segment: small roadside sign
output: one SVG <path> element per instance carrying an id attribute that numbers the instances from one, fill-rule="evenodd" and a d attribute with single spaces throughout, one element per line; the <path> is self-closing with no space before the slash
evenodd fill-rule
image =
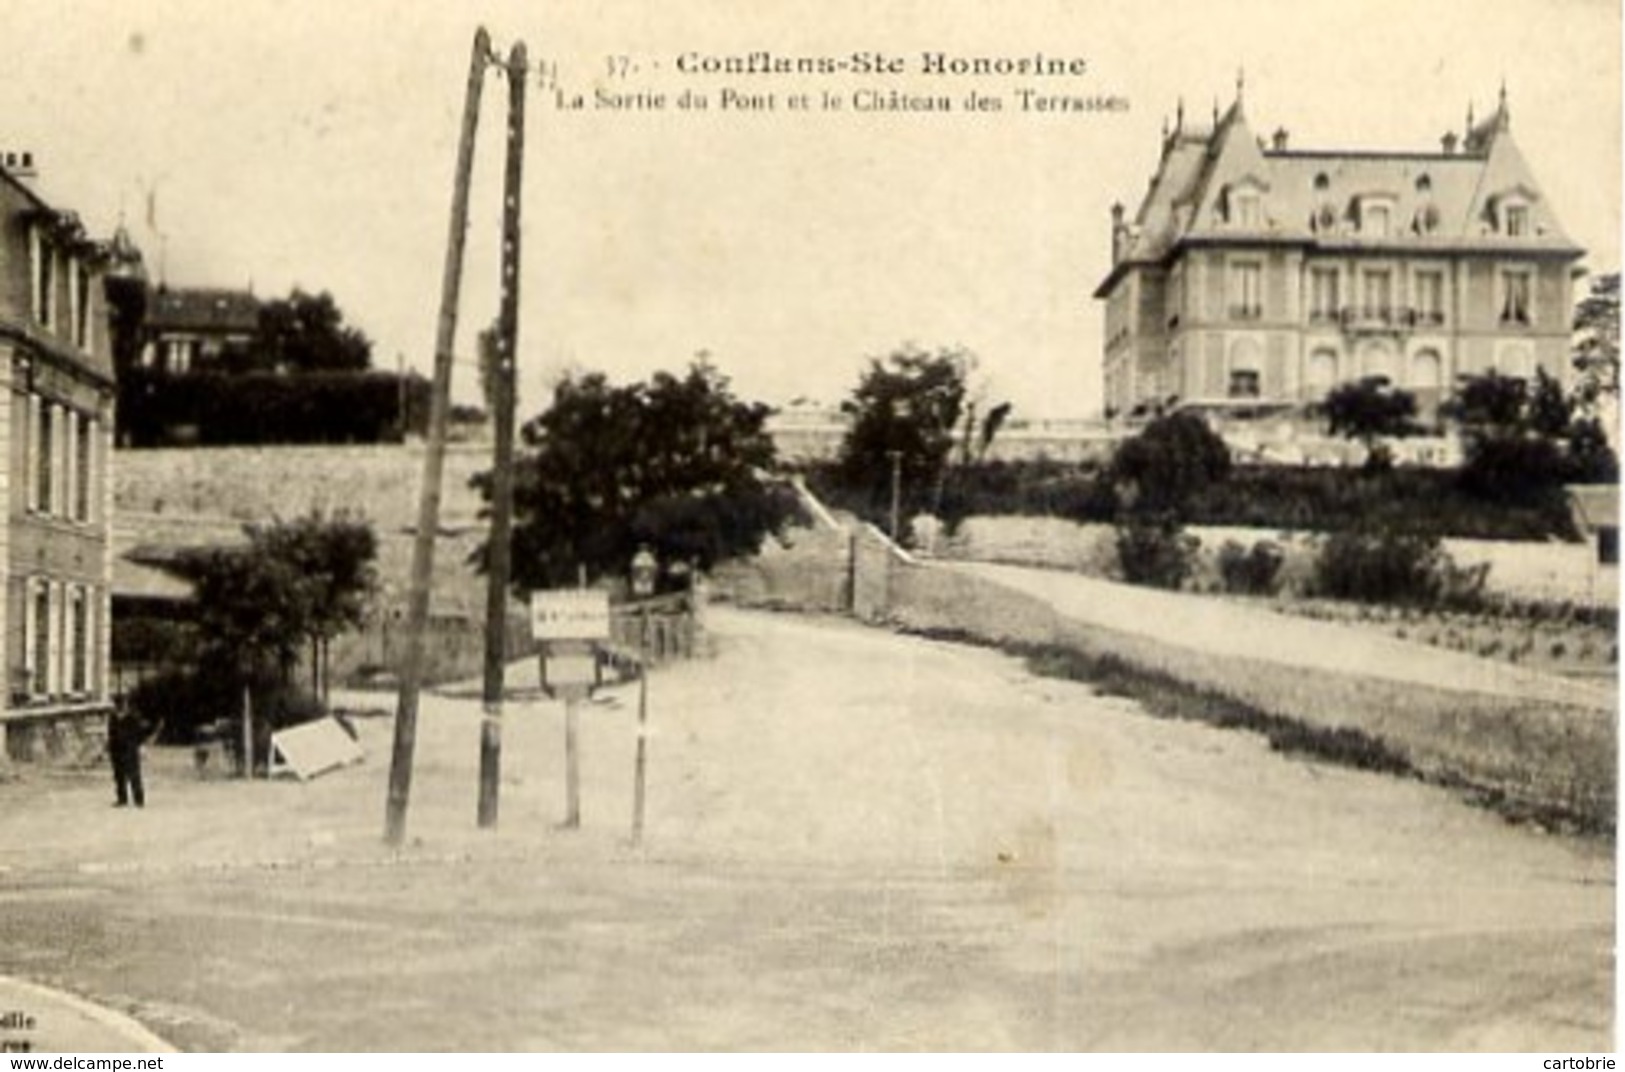
<path id="1" fill-rule="evenodd" d="M 272 754 L 270 762 L 270 773 L 279 773 L 284 769 L 290 770 L 302 781 L 307 781 L 319 775 L 362 760 L 365 752 L 334 718 L 329 717 L 302 724 L 274 733 L 271 738 Z"/>
<path id="2" fill-rule="evenodd" d="M 607 640 L 610 636 L 609 596 L 606 591 L 586 589 L 559 589 L 532 592 L 530 605 L 532 636 L 538 640 Z"/>

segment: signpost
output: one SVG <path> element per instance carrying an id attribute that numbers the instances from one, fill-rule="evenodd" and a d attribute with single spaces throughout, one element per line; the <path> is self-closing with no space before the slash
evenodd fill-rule
<path id="1" fill-rule="evenodd" d="M 610 617 L 608 592 L 586 589 L 534 591 L 531 598 L 531 634 L 542 642 L 540 677 L 545 692 L 566 702 L 566 813 L 563 825 L 571 829 L 580 827 L 579 756 L 578 735 L 579 705 L 599 682 L 599 663 L 595 644 L 610 640 Z"/>
<path id="2" fill-rule="evenodd" d="M 541 641 L 574 640 L 608 640 L 610 636 L 610 617 L 608 593 L 600 590 L 586 589 L 553 589 L 532 592 L 530 605 L 532 636 Z"/>

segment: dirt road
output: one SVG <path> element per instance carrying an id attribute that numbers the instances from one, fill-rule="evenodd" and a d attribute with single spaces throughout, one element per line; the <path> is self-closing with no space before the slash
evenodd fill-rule
<path id="1" fill-rule="evenodd" d="M 459 698 L 426 701 L 410 822 L 416 843 L 397 856 L 380 846 L 388 720 L 364 723 L 369 764 L 304 785 L 193 781 L 174 756 L 141 815 L 109 811 L 101 780 L 37 779 L 0 787 L 0 972 L 58 984 L 130 1011 L 182 1047 L 273 1049 L 1603 1049 L 1612 1045 L 1613 846 L 1520 830 L 1422 785 L 1281 758 L 1250 735 L 1157 720 L 1077 684 L 1037 679 L 994 652 L 891 636 L 844 622 L 717 611 L 718 659 L 662 671 L 654 678 L 649 831 L 642 851 L 626 846 L 633 739 L 631 694 L 584 717 L 584 829 L 562 832 L 562 716 L 552 703 L 511 704 L 506 722 L 502 827 L 495 835 L 473 831 L 478 704 Z"/>

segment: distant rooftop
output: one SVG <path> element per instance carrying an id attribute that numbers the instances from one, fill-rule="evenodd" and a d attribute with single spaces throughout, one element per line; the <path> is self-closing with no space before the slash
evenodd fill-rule
<path id="1" fill-rule="evenodd" d="M 218 288 L 161 288 L 154 294 L 148 319 L 154 330 L 165 331 L 229 332 L 251 334 L 258 328 L 260 304 L 255 295 L 248 291 Z"/>

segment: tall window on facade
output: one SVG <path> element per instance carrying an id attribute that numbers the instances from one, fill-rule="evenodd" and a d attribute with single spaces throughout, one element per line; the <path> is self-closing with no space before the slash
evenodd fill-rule
<path id="1" fill-rule="evenodd" d="M 173 374 L 183 374 L 190 371 L 192 362 L 192 341 L 183 339 L 169 339 L 164 344 L 166 352 L 165 359 L 165 370 Z"/>
<path id="2" fill-rule="evenodd" d="M 1529 273 L 1521 270 L 1510 270 L 1502 273 L 1503 299 L 1500 317 L 1501 323 L 1512 324 L 1529 324 L 1531 320 L 1531 285 Z"/>
<path id="3" fill-rule="evenodd" d="M 35 505 L 38 510 L 48 513 L 54 509 L 55 475 L 54 445 L 56 440 L 54 413 L 55 407 L 42 401 L 38 408 L 37 434 L 35 446 L 36 469 L 34 474 L 35 486 Z"/>
<path id="4" fill-rule="evenodd" d="M 1259 319 L 1262 315 L 1262 265 L 1255 263 L 1237 263 L 1231 265 L 1231 282 L 1232 300 L 1230 312 L 1233 319 Z"/>
<path id="5" fill-rule="evenodd" d="M 83 694 L 89 691 L 89 602 L 86 589 L 81 586 L 75 586 L 70 596 L 70 657 L 69 690 L 75 694 Z"/>
<path id="6" fill-rule="evenodd" d="M 70 409 L 64 409 L 62 415 L 62 457 L 59 465 L 62 489 L 60 499 L 60 512 L 63 517 L 75 518 L 78 493 L 79 463 L 79 429 L 82 422 L 77 413 Z"/>
<path id="7" fill-rule="evenodd" d="M 84 350 L 90 349 L 90 330 L 91 274 L 88 267 L 81 262 L 75 261 L 73 274 L 74 314 L 73 332 L 75 345 Z"/>
<path id="8" fill-rule="evenodd" d="M 1444 323 L 1444 276 L 1442 272 L 1434 270 L 1422 270 L 1417 272 L 1414 279 L 1415 289 L 1415 305 L 1418 321 L 1423 324 L 1437 325 Z"/>
<path id="9" fill-rule="evenodd" d="M 1339 271 L 1335 268 L 1312 268 L 1310 275 L 1310 301 L 1309 316 L 1312 321 L 1332 321 L 1338 316 L 1340 305 L 1339 282 Z"/>
<path id="10" fill-rule="evenodd" d="M 54 251 L 39 228 L 30 229 L 30 246 L 33 310 L 35 321 L 48 328 L 52 322 L 54 287 Z"/>
<path id="11" fill-rule="evenodd" d="M 30 619 L 32 626 L 29 637 L 30 663 L 30 692 L 36 695 L 48 695 L 50 688 L 51 646 L 50 641 L 52 624 L 50 590 L 49 584 L 43 580 L 35 580 L 32 585 L 32 596 L 30 602 Z"/>
<path id="12" fill-rule="evenodd" d="M 82 522 L 91 520 L 92 496 L 91 480 L 95 422 L 88 418 L 81 418 L 77 424 L 76 436 L 77 440 L 74 457 L 75 461 L 75 491 L 74 518 Z"/>
<path id="13" fill-rule="evenodd" d="M 1385 268 L 1367 268 L 1363 274 L 1362 317 L 1368 320 L 1390 321 L 1392 315 L 1392 272 Z"/>

